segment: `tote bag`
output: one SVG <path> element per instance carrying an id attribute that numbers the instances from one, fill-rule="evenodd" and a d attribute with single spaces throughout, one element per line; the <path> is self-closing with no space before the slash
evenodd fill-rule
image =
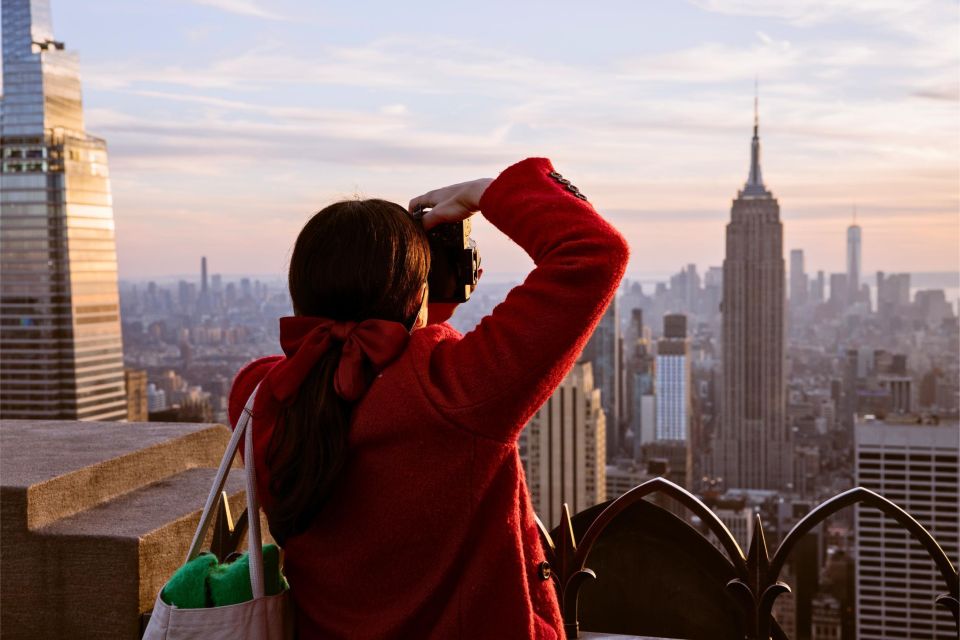
<path id="1" fill-rule="evenodd" d="M 186 560 L 188 562 L 197 557 L 213 516 L 214 507 L 224 487 L 227 475 L 239 447 L 240 439 L 244 438 L 247 455 L 245 470 L 248 530 L 249 575 L 253 596 L 252 600 L 232 605 L 203 608 L 179 608 L 165 603 L 158 593 L 152 614 L 143 636 L 144 640 L 287 640 L 294 638 L 294 620 L 288 590 L 272 596 L 265 595 L 261 532 L 256 485 L 256 471 L 253 462 L 252 411 L 257 389 L 253 389 L 230 439 L 208 496 Z"/>

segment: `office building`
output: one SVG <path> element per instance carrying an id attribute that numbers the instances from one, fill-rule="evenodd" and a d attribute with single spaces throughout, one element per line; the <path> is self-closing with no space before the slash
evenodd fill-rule
<path id="1" fill-rule="evenodd" d="M 124 378 L 127 401 L 127 420 L 131 422 L 144 422 L 149 420 L 149 407 L 147 371 L 127 368 L 124 371 Z"/>
<path id="2" fill-rule="evenodd" d="M 691 386 L 689 344 L 686 334 L 686 316 L 679 314 L 666 314 L 664 318 L 664 335 L 658 342 L 655 370 L 656 424 L 656 440 L 686 441 L 688 437 L 691 405 Z"/>
<path id="3" fill-rule="evenodd" d="M 148 413 L 158 412 L 167 409 L 167 402 L 166 391 L 153 383 L 149 383 L 147 387 Z"/>
<path id="4" fill-rule="evenodd" d="M 846 259 L 847 269 L 846 273 L 847 287 L 847 299 L 850 305 L 857 302 L 860 295 L 861 275 L 861 227 L 855 223 L 855 212 L 854 214 L 854 223 L 849 226 L 847 230 L 847 242 Z"/>
<path id="5" fill-rule="evenodd" d="M 877 271 L 876 276 L 877 300 L 876 311 L 883 316 L 890 316 L 897 315 L 910 305 L 911 299 L 910 291 L 911 287 L 911 275 L 907 273 L 886 274 L 882 271 Z"/>
<path id="6" fill-rule="evenodd" d="M 825 275 L 823 271 L 819 269 L 816 279 L 811 282 L 810 291 L 810 300 L 816 304 L 820 304 L 824 302 L 826 293 Z"/>
<path id="7" fill-rule="evenodd" d="M 758 124 L 755 112 L 749 178 L 732 205 L 731 220 L 726 229 L 726 253 L 723 267 L 721 420 L 713 444 L 712 476 L 721 477 L 728 488 L 781 489 L 792 482 L 792 444 L 785 418 L 784 342 L 785 270 L 783 255 L 783 230 L 777 201 L 764 185 L 761 174 Z"/>
<path id="8" fill-rule="evenodd" d="M 580 362 L 592 363 L 593 379 L 601 394 L 601 404 L 606 417 L 607 445 L 608 455 L 613 456 L 621 449 L 621 421 L 622 411 L 621 388 L 623 384 L 622 343 L 619 316 L 619 303 L 616 295 L 609 305 L 579 358 Z"/>
<path id="9" fill-rule="evenodd" d="M 809 288 L 808 278 L 804 266 L 804 253 L 802 249 L 795 249 L 790 251 L 790 300 L 791 306 L 798 307 L 802 306 L 807 303 Z"/>
<path id="10" fill-rule="evenodd" d="M 113 214 L 105 142 L 85 133 L 77 57 L 54 39 L 48 0 L 2 0 L 3 92 L 0 114 L 0 235 L 2 241 L 0 295 L 0 410 L 5 418 L 104 420 L 125 420 L 128 412 L 124 380 Z"/>
<path id="11" fill-rule="evenodd" d="M 849 302 L 849 293 L 848 278 L 846 273 L 831 273 L 829 281 L 829 297 L 828 302 L 835 311 L 840 311 L 846 308 Z"/>
<path id="12" fill-rule="evenodd" d="M 810 636 L 811 640 L 842 640 L 842 627 L 841 604 L 836 598 L 829 594 L 821 593 L 813 598 L 811 609 L 811 631 Z"/>
<path id="13" fill-rule="evenodd" d="M 548 400 L 537 412 L 521 433 L 519 445 L 533 508 L 547 527 L 552 527 L 559 523 L 562 505 L 567 503 L 571 513 L 577 513 L 606 499 L 606 419 L 600 403 L 600 391 L 595 387 L 592 365 L 588 363 L 577 363 Z"/>
<path id="14" fill-rule="evenodd" d="M 656 434 L 654 380 L 655 358 L 649 337 L 649 328 L 644 326 L 642 309 L 636 308 L 632 310 L 629 336 L 637 336 L 630 341 L 629 357 L 625 368 L 627 408 L 627 417 L 632 447 L 629 452 L 635 462 L 640 460 L 642 446 L 655 440 Z"/>
<path id="15" fill-rule="evenodd" d="M 630 460 L 607 465 L 605 473 L 606 489 L 606 499 L 615 499 L 639 485 L 659 475 L 649 469 L 649 465 Z"/>
<path id="16" fill-rule="evenodd" d="M 940 422 L 928 419 L 924 425 L 912 417 L 899 422 L 890 420 L 858 419 L 855 430 L 855 483 L 879 493 L 905 509 L 931 533 L 956 566 L 959 558 L 957 505 L 958 501 L 960 430 L 956 420 Z M 955 623 L 947 610 L 935 604 L 935 598 L 946 591 L 946 586 L 932 559 L 904 528 L 875 508 L 857 506 L 855 512 L 855 591 L 858 640 L 881 640 L 891 638 L 957 639 Z"/>

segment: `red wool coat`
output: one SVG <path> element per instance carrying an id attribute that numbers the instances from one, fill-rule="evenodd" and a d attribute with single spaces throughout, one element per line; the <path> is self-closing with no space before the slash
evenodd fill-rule
<path id="1" fill-rule="evenodd" d="M 517 448 L 518 434 L 571 368 L 615 292 L 626 266 L 629 249 L 622 238 L 545 159 L 531 158 L 509 167 L 489 186 L 480 203 L 481 214 L 528 252 L 537 268 L 472 331 L 462 336 L 447 324 L 432 324 L 413 333 L 403 354 L 383 371 L 354 409 L 349 436 L 349 454 L 339 488 L 307 532 L 289 539 L 285 551 L 285 570 L 297 608 L 299 638 L 564 638 L 562 621 L 553 584 L 537 575 L 544 558 Z M 259 393 L 253 413 L 255 460 L 262 503 L 271 505 L 264 456 L 280 408 L 269 393 Z M 234 425 L 251 390 L 283 356 L 255 360 L 237 375 L 230 397 L 230 417 Z"/>

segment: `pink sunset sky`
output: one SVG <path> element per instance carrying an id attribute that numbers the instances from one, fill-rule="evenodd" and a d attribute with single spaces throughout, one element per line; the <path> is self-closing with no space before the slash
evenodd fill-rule
<path id="1" fill-rule="evenodd" d="M 958 5 L 953 1 L 851 0 L 697 0 L 689 2 L 488 2 L 454 6 L 450 3 L 318 3 L 302 1 L 207 0 L 136 3 L 116 1 L 52 2 L 55 34 L 81 56 L 87 129 L 108 141 L 121 279 L 194 272 L 205 254 L 214 273 L 282 275 L 296 232 L 313 211 L 343 197 L 378 196 L 401 202 L 445 183 L 491 175 L 525 156 L 546 155 L 627 235 L 633 250 L 630 273 L 668 273 L 687 263 L 720 265 L 731 200 L 747 178 L 755 77 L 759 79 L 764 181 L 781 203 L 786 249 L 804 248 L 808 270 L 843 271 L 846 229 L 855 204 L 863 231 L 863 271 L 957 271 L 960 260 L 960 107 L 958 103 Z M 489 273 L 512 277 L 529 269 L 527 257 L 482 221 L 475 232 Z"/>

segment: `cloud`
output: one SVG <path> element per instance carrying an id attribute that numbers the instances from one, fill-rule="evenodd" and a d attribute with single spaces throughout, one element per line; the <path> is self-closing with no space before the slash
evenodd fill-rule
<path id="1" fill-rule="evenodd" d="M 900 0 L 690 0 L 691 3 L 707 11 L 731 15 L 776 18 L 798 25 L 807 27 L 831 21 L 865 21 L 899 30 L 912 31 L 912 27 L 932 14 L 942 13 L 942 3 L 932 0 L 913 0 L 907 3 Z"/>
<path id="2" fill-rule="evenodd" d="M 251 17 L 261 18 L 269 20 L 286 20 L 286 18 L 278 14 L 263 8 L 258 3 L 253 0 L 189 0 L 192 2 L 199 5 L 207 6 L 231 13 Z"/>
<path id="3" fill-rule="evenodd" d="M 493 172 L 526 155 L 549 155 L 602 210 L 635 211 L 637 215 L 614 214 L 631 232 L 645 259 L 690 261 L 722 251 L 722 231 L 733 195 L 745 179 L 752 112 L 752 80 L 759 72 L 765 177 L 784 207 L 784 217 L 809 240 L 816 224 L 845 217 L 851 200 L 859 200 L 866 224 L 887 224 L 912 229 L 910 211 L 939 230 L 930 255 L 941 261 L 951 258 L 939 236 L 956 241 L 958 193 L 955 135 L 957 114 L 956 52 L 915 36 L 917 24 L 890 33 L 897 7 L 874 10 L 858 2 L 836 11 L 831 2 L 761 3 L 715 1 L 699 3 L 714 12 L 782 18 L 789 26 L 758 20 L 752 36 L 738 41 L 713 32 L 694 44 L 625 55 L 555 58 L 513 45 L 467 39 L 394 36 L 322 46 L 292 38 L 281 44 L 254 39 L 246 50 L 179 64 L 149 64 L 134 58 L 85 66 L 85 82 L 112 106 L 88 110 L 89 130 L 108 139 L 119 212 L 170 209 L 186 220 L 192 210 L 206 222 L 221 214 L 204 203 L 214 198 L 250 228 L 268 210 L 287 224 L 320 202 L 360 191 L 401 201 L 415 190 Z M 650 229 L 677 221 L 668 238 L 649 239 Z M 858 22 L 858 29 L 811 29 L 831 21 Z M 221 225 L 225 247 L 241 228 Z M 889 255 L 898 255 L 892 232 L 885 247 Z"/>

